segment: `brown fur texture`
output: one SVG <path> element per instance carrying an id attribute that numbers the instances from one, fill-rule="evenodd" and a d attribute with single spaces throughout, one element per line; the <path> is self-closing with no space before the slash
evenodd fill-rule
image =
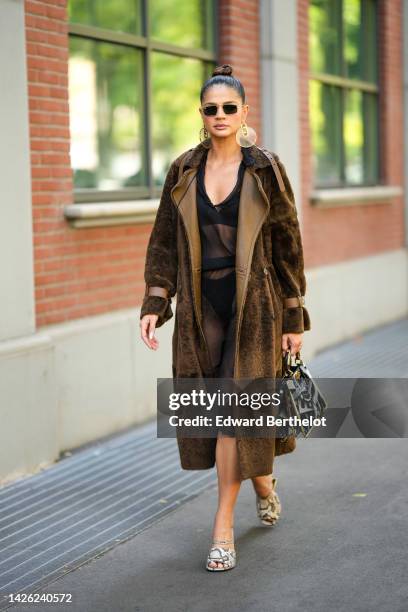
<path id="1" fill-rule="evenodd" d="M 284 166 L 278 156 L 273 153 L 285 185 L 285 191 L 280 191 L 277 179 L 269 160 L 255 145 L 243 151 L 249 164 L 245 171 L 239 208 L 236 260 L 237 304 L 239 318 L 234 378 L 276 378 L 282 374 L 282 333 L 299 333 L 311 329 L 310 318 L 305 306 L 284 308 L 283 298 L 304 296 L 306 289 L 302 243 L 293 191 Z M 169 298 L 145 295 L 140 316 L 158 314 L 157 328 L 173 317 L 172 298 L 177 295 L 172 347 L 172 370 L 174 378 L 183 378 L 211 376 L 212 370 L 201 325 L 201 297 L 200 288 L 201 268 L 200 241 L 196 203 L 196 174 L 198 165 L 205 150 L 202 143 L 175 159 L 167 174 L 157 214 L 147 248 L 144 278 L 147 286 L 165 287 L 169 293 Z M 296 438 L 242 438 L 237 435 L 237 446 L 242 480 L 271 473 L 274 457 L 295 450 Z M 208 469 L 215 465 L 215 438 L 183 438 L 177 437 L 182 469 Z"/>

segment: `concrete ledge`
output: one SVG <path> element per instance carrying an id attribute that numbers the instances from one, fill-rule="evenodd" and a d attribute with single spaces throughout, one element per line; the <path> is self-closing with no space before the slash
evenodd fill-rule
<path id="1" fill-rule="evenodd" d="M 317 207 L 324 208 L 343 206 L 349 206 L 365 204 L 370 204 L 387 203 L 391 202 L 393 198 L 403 195 L 403 188 L 398 186 L 377 185 L 379 186 L 365 187 L 339 188 L 327 189 L 317 189 L 311 192 L 309 198 L 312 205 Z"/>
<path id="2" fill-rule="evenodd" d="M 73 227 L 80 228 L 112 225 L 149 223 L 154 222 L 160 201 L 160 198 L 154 199 L 131 201 L 121 201 L 101 203 L 83 203 L 71 204 L 64 207 L 64 215 Z"/>

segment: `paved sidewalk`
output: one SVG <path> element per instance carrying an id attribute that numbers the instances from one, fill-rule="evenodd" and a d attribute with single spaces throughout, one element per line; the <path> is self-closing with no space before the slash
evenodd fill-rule
<path id="1" fill-rule="evenodd" d="M 257 520 L 254 494 L 250 480 L 243 482 L 234 516 L 238 566 L 230 572 L 209 573 L 204 567 L 216 505 L 216 470 L 183 471 L 176 464 L 178 456 L 175 440 L 152 440 L 152 427 L 146 426 L 80 451 L 43 473 L 7 487 L 7 493 L 15 496 L 27 486 L 35 491 L 54 491 L 68 514 L 61 518 L 77 557 L 77 563 L 67 561 L 63 575 L 51 572 L 48 549 L 35 533 L 29 535 L 23 564 L 33 562 L 32 577 L 37 577 L 32 587 L 24 592 L 53 593 L 72 593 L 72 603 L 14 605 L 11 609 L 26 611 L 49 609 L 55 604 L 57 610 L 112 612 L 200 611 L 221 610 L 260 612 L 273 610 L 326 612 L 359 611 L 401 612 L 407 609 L 408 492 L 407 487 L 408 446 L 405 439 L 318 439 L 300 440 L 294 453 L 276 459 L 275 468 L 282 505 L 282 517 L 274 528 L 262 527 Z M 308 364 L 314 376 L 395 376 L 408 376 L 408 320 L 403 320 L 373 331 L 322 353 Z M 163 445 L 149 480 L 143 470 L 143 448 L 151 444 Z M 65 503 L 67 487 L 63 478 L 76 479 L 80 465 L 84 473 L 73 489 L 79 496 L 79 510 Z M 116 490 L 106 489 L 109 471 L 114 464 L 122 479 L 129 470 L 126 486 L 118 479 Z M 100 475 L 93 484 L 98 497 L 88 494 L 88 480 L 97 471 L 92 462 L 99 465 Z M 11 564 L 2 545 L 0 528 L 0 560 L 10 572 Z M 34 553 L 48 555 L 43 562 L 43 569 L 35 570 Z M 50 531 L 47 535 L 57 552 L 61 549 L 57 533 Z M 91 524 L 72 521 L 73 511 L 83 513 Z M 113 515 L 106 511 L 107 495 L 111 505 L 119 506 Z M 21 519 L 23 528 L 31 527 L 29 514 Z M 93 548 L 80 549 L 84 541 L 93 542 Z M 43 493 L 44 507 L 50 507 L 49 497 Z M 96 501 L 98 520 L 91 514 Z M 0 583 L 6 584 L 0 566 Z M 20 554 L 17 543 L 11 553 Z M 399 363 L 396 373 L 393 358 Z M 104 528 L 101 539 L 99 522 Z"/>

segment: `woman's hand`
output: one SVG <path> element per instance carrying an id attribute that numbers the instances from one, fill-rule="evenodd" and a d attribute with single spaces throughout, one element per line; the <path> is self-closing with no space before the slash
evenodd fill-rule
<path id="1" fill-rule="evenodd" d="M 150 314 L 144 315 L 140 321 L 141 337 L 145 344 L 151 349 L 155 350 L 159 347 L 159 343 L 158 339 L 154 337 L 156 323 L 158 319 L 158 315 Z"/>
<path id="2" fill-rule="evenodd" d="M 303 342 L 302 344 L 303 333 L 286 333 L 282 335 L 282 348 L 285 353 L 290 347 L 291 355 L 296 355 L 297 352 L 300 352 Z"/>

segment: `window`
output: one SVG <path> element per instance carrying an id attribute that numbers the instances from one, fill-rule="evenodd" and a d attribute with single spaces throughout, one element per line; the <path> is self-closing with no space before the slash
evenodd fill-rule
<path id="1" fill-rule="evenodd" d="M 181 152 L 197 144 L 202 123 L 199 112 L 199 92 L 202 84 L 216 66 L 214 0 L 69 0 L 70 42 L 69 77 L 70 126 L 71 138 L 71 162 L 74 174 L 75 202 L 124 200 L 159 196 L 170 163 Z"/>
<path id="2" fill-rule="evenodd" d="M 309 7 L 310 37 L 309 41 L 310 61 L 309 105 L 315 181 L 318 188 L 371 185 L 379 183 L 378 75 L 377 42 L 377 0 L 311 0 Z"/>

